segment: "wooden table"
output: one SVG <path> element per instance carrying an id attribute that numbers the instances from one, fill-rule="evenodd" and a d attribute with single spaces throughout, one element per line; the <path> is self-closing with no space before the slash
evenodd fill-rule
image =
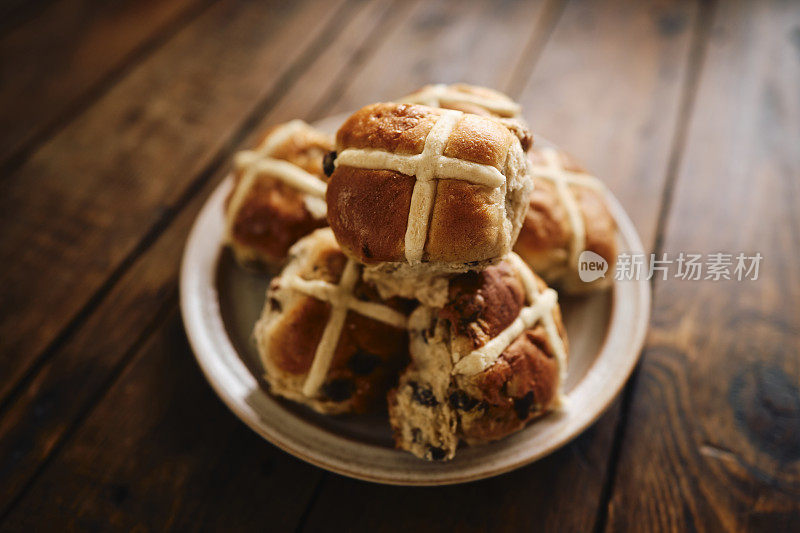
<path id="1" fill-rule="evenodd" d="M 11 530 L 86 529 L 370 530 L 710 530 L 800 531 L 800 172 L 800 3 L 785 1 L 664 2 L 656 1 L 501 2 L 356 0 L 280 3 L 192 0 L 103 1 L 87 0 L 10 1 L 0 8 L 0 214 L 2 218 L 0 318 L 0 526 Z M 758 281 L 655 280 L 652 325 L 639 367 L 619 400 L 591 429 L 550 457 L 505 476 L 460 486 L 421 489 L 378 486 L 339 477 L 303 463 L 264 442 L 227 411 L 204 380 L 188 348 L 177 307 L 177 270 L 186 234 L 202 202 L 230 168 L 231 156 L 270 124 L 296 117 L 312 120 L 408 92 L 427 82 L 460 80 L 500 88 L 520 100 L 535 131 L 568 148 L 609 184 L 633 218 L 647 247 L 657 254 L 760 252 L 764 257 Z"/>

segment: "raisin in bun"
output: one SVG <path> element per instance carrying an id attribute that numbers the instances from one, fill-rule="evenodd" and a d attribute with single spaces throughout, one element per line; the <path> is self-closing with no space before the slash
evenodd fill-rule
<path id="1" fill-rule="evenodd" d="M 324 197 L 327 179 L 322 168 L 323 156 L 332 149 L 332 139 L 300 120 L 294 120 L 269 129 L 254 149 L 237 153 L 235 157 L 234 186 L 226 202 L 227 239 L 239 264 L 260 269 L 273 269 L 284 261 L 289 247 L 306 234 L 327 224 Z"/>
<path id="2" fill-rule="evenodd" d="M 288 263 L 279 276 L 273 279 L 268 290 L 264 309 L 254 331 L 259 353 L 266 372 L 266 379 L 273 393 L 307 405 L 322 413 L 368 412 L 385 405 L 386 391 L 396 382 L 397 372 L 408 362 L 406 321 L 411 302 L 398 300 L 382 301 L 374 289 L 361 278 L 362 266 L 343 255 L 329 228 L 322 228 L 303 238 L 290 249 Z"/>
<path id="3" fill-rule="evenodd" d="M 454 457 L 459 441 L 475 444 L 497 440 L 523 428 L 527 423 L 559 406 L 567 361 L 567 342 L 555 291 L 549 288 L 516 255 L 512 254 L 507 259 L 480 272 L 470 272 L 451 278 L 447 303 L 441 309 L 421 305 L 409 318 L 411 363 L 401 376 L 397 387 L 389 393 L 389 412 L 397 446 L 427 460 L 445 460 Z"/>
<path id="4" fill-rule="evenodd" d="M 616 224 L 606 204 L 605 186 L 596 178 L 588 173 L 571 157 L 563 151 L 551 147 L 535 148 L 529 152 L 530 165 L 535 187 L 529 198 L 530 204 L 515 250 L 546 282 L 570 293 L 581 293 L 604 288 L 610 284 L 617 254 L 616 235 Z M 605 276 L 588 283 L 581 281 L 578 272 L 580 254 L 586 250 L 596 253 L 608 263 L 608 270 Z"/>
<path id="5" fill-rule="evenodd" d="M 354 114 L 339 129 L 336 139 L 336 156 L 327 191 L 328 221 L 345 253 L 372 268 L 378 268 L 397 276 L 460 272 L 481 268 L 497 261 L 510 251 L 517 237 L 525 213 L 532 182 L 528 174 L 526 159 L 518 137 L 496 119 L 419 105 L 380 103 L 365 107 Z"/>

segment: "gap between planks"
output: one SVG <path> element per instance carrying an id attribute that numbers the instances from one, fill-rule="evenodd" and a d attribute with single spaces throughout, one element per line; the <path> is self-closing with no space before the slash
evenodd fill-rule
<path id="1" fill-rule="evenodd" d="M 90 86 L 61 112 L 49 120 L 44 121 L 40 129 L 18 148 L 9 154 L 5 160 L 0 163 L 0 179 L 7 177 L 24 164 L 33 152 L 41 145 L 62 130 L 111 89 L 122 79 L 168 42 L 185 27 L 195 20 L 218 0 L 206 0 L 186 9 L 164 25 L 162 29 L 133 49 L 112 68 L 94 84 Z"/>
<path id="2" fill-rule="evenodd" d="M 98 389 L 81 408 L 76 417 L 68 426 L 14 497 L 9 502 L 5 508 L 0 510 L 0 525 L 4 522 L 8 515 L 23 498 L 38 479 L 41 474 L 92 412 L 94 408 L 107 394 L 122 375 L 125 370 L 161 325 L 177 307 L 176 302 L 178 298 L 177 287 L 173 287 L 166 299 L 143 329 L 132 345 L 129 347 Z"/>
<path id="3" fill-rule="evenodd" d="M 660 255 L 663 251 L 664 236 L 671 212 L 678 171 L 685 148 L 688 127 L 696 99 L 700 78 L 705 62 L 717 0 L 698 0 L 698 12 L 687 59 L 688 70 L 681 96 L 676 127 L 670 151 L 657 219 L 653 253 Z M 638 363 L 624 389 L 620 408 L 621 412 L 614 433 L 607 472 L 600 497 L 594 532 L 599 533 L 605 531 L 607 526 L 610 500 L 614 492 L 621 450 L 626 434 L 629 412 L 638 383 L 640 363 Z M 649 282 L 655 295 L 655 278 Z M 640 360 L 645 356 L 647 350 L 645 345 Z M 652 306 L 658 300 L 654 297 Z"/>
<path id="4" fill-rule="evenodd" d="M 321 495 L 325 484 L 331 474 L 327 471 L 323 470 L 322 473 L 315 486 L 303 512 L 300 517 L 294 529 L 295 533 L 301 533 L 305 528 L 312 511 Z"/>
<path id="5" fill-rule="evenodd" d="M 509 95 L 517 99 L 524 88 L 527 81 L 532 75 L 534 68 L 542 54 L 542 53 L 565 9 L 568 0 L 546 0 L 540 16 L 528 40 L 525 45 L 523 53 L 503 89 Z"/>

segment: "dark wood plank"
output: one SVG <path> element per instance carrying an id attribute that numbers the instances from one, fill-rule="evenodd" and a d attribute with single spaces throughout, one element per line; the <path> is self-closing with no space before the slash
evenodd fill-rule
<path id="1" fill-rule="evenodd" d="M 673 278 L 656 281 L 653 325 L 637 382 L 608 512 L 610 530 L 800 531 L 800 266 L 796 251 L 800 238 L 798 177 L 800 173 L 800 110 L 797 103 L 800 80 L 800 5 L 789 2 L 765 2 L 720 2 L 713 26 L 707 57 L 679 171 L 663 247 L 673 260 L 680 251 L 707 254 L 719 252 L 734 253 L 760 254 L 764 255 L 758 281 L 688 281 Z"/>
<path id="2" fill-rule="evenodd" d="M 185 201 L 185 194 L 208 176 L 202 174 L 236 143 L 255 106 L 270 106 L 273 96 L 299 75 L 311 55 L 318 53 L 333 33 L 342 2 L 331 4 L 304 1 L 278 5 L 229 1 L 218 3 L 130 73 L 92 107 L 33 154 L 27 163 L 0 184 L 0 256 L 3 264 L 0 297 L 4 304 L 0 310 L 0 399 L 55 350 L 76 323 L 85 318 L 125 268 Z"/>
<path id="3" fill-rule="evenodd" d="M 303 531 L 490 531 L 507 532 L 530 531 L 590 531 L 593 519 L 590 508 L 585 514 L 580 508 L 585 504 L 593 504 L 598 498 L 598 483 L 585 483 L 586 480 L 602 479 L 613 434 L 613 424 L 605 417 L 570 444 L 549 457 L 534 464 L 501 476 L 464 485 L 417 488 L 381 486 L 326 473 L 318 497 L 303 525 Z"/>
<path id="4" fill-rule="evenodd" d="M 141 344 L 142 337 L 164 318 L 158 310 L 174 306 L 179 256 L 190 227 L 201 205 L 230 167 L 227 163 L 222 165 L 164 232 L 124 275 L 96 310 L 59 351 L 42 366 L 30 384 L 10 406 L 0 421 L 0 476 L 4 481 L 0 493 L 0 511 L 12 504 L 31 482 L 51 455 L 57 452 L 88 410 L 121 371 Z M 353 67 L 345 60 L 355 55 L 368 54 L 370 47 L 408 6 L 404 4 L 390 11 L 394 3 L 387 0 L 358 3 L 326 48 L 286 90 L 265 117 L 254 116 L 250 119 L 262 118 L 243 145 L 249 145 L 267 125 L 298 117 L 313 119 L 312 109 L 322 107 L 342 78 L 348 75 Z M 216 502 L 219 513 L 227 512 L 222 503 Z M 180 424 L 172 422 L 169 426 L 178 431 Z M 354 31 L 365 27 L 373 28 L 368 32 Z M 189 427 L 179 431 L 193 432 L 195 428 Z M 117 445 L 104 441 L 104 447 Z M 130 438 L 145 438 L 131 433 Z M 117 476 L 122 483 L 123 472 Z M 115 433 L 107 437 L 113 441 Z"/>
<path id="5" fill-rule="evenodd" d="M 43 10 L 47 5 L 51 3 L 51 0 L 6 0 L 0 4 L 0 35 L 11 30 L 19 25 L 23 24 L 33 18 Z"/>
<path id="6" fill-rule="evenodd" d="M 393 99 L 413 91 L 425 83 L 461 81 L 503 89 L 521 64 L 526 64 L 526 46 L 541 17 L 551 17 L 550 11 L 557 10 L 559 2 L 513 0 L 501 4 L 485 1 L 467 3 L 442 0 L 418 5 L 387 39 L 364 66 L 357 79 L 348 84 L 330 108 L 331 114 L 352 111 L 369 102 Z"/>
<path id="7" fill-rule="evenodd" d="M 646 248 L 652 246 L 656 234 L 657 216 L 686 88 L 690 84 L 689 61 L 698 22 L 696 5 L 692 0 L 652 0 L 633 6 L 622 0 L 610 0 L 600 5 L 588 3 L 569 6 L 522 96 L 533 130 L 572 153 L 605 182 L 620 201 L 633 221 Z"/>
<path id="8" fill-rule="evenodd" d="M 627 204 L 648 246 L 652 245 L 661 191 L 667 171 L 681 100 L 687 86 L 688 66 L 696 9 L 692 2 L 643 2 L 635 5 L 621 1 L 568 4 L 520 97 L 534 130 L 562 144 L 591 165 Z M 558 453 L 535 464 L 502 477 L 458 487 L 419 489 L 381 487 L 330 475 L 325 478 L 317 501 L 306 519 L 305 530 L 316 531 L 353 526 L 352 517 L 358 516 L 358 529 L 368 531 L 438 530 L 591 531 L 601 506 L 607 469 L 620 408 L 616 405 L 598 423 Z M 357 78 L 349 94 L 383 83 L 376 66 L 376 80 Z M 453 76 L 459 76 L 449 57 L 435 55 L 426 59 L 435 67 L 437 59 L 446 64 Z M 642 189 L 650 191 L 647 197 L 632 201 Z M 464 66 L 466 78 L 474 74 L 470 63 Z M 503 67 L 496 67 L 496 73 L 508 74 Z M 613 85 L 614 95 L 605 94 Z"/>
<path id="9" fill-rule="evenodd" d="M 112 392 L 89 417 L 56 462 L 48 469 L 46 482 L 40 483 L 5 521 L 4 528 L 27 531 L 56 529 L 90 531 L 112 530 L 190 530 L 233 531 L 250 530 L 289 531 L 302 512 L 321 472 L 269 445 L 237 419 L 219 401 L 203 377 L 188 348 L 174 298 L 167 319 L 137 352 L 133 364 L 122 374 Z"/>
<path id="10" fill-rule="evenodd" d="M 210 0 L 160 0 L 109 2 L 90 0 L 55 1 L 31 20 L 0 38 L 0 75 L 3 80 L 0 89 L 0 161 L 4 166 L 13 154 L 17 162 L 31 144 L 59 124 L 75 108 L 99 90 L 103 83 L 162 38 L 169 36 L 176 27 L 208 4 Z"/>

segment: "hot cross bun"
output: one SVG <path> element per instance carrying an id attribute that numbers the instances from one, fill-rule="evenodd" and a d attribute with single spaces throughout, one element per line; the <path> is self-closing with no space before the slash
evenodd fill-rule
<path id="1" fill-rule="evenodd" d="M 361 278 L 362 267 L 343 254 L 329 228 L 322 228 L 302 239 L 290 249 L 288 262 L 280 275 L 271 281 L 262 315 L 255 327 L 254 334 L 270 388 L 273 393 L 307 405 L 322 413 L 366 412 L 378 409 L 385 404 L 386 391 L 396 381 L 397 373 L 408 361 L 407 314 L 413 306 L 412 302 L 396 299 L 385 301 Z"/>
<path id="2" fill-rule="evenodd" d="M 269 129 L 254 149 L 240 152 L 235 157 L 234 186 L 226 202 L 227 240 L 239 264 L 260 269 L 274 269 L 282 263 L 290 246 L 313 230 L 326 225 L 326 207 L 324 199 L 327 178 L 322 169 L 323 156 L 332 149 L 332 139 L 300 120 L 294 120 Z"/>
<path id="3" fill-rule="evenodd" d="M 350 256 L 372 268 L 381 269 L 395 276 L 461 272 L 480 268 L 498 261 L 511 250 L 521 226 L 532 186 L 523 149 L 517 136 L 500 122 L 488 117 L 419 105 L 380 103 L 360 109 L 342 125 L 336 136 L 336 154 L 327 192 L 328 220 L 343 250 Z"/>
<path id="4" fill-rule="evenodd" d="M 535 186 L 529 198 L 529 208 L 514 250 L 548 283 L 570 293 L 580 293 L 607 287 L 612 279 L 617 252 L 616 237 L 616 224 L 606 204 L 605 188 L 602 182 L 588 173 L 568 154 L 553 147 L 533 148 L 529 153 L 530 166 Z M 587 250 L 599 255 L 609 265 L 606 275 L 589 282 L 581 281 L 579 274 L 579 261 L 582 252 Z"/>
<path id="5" fill-rule="evenodd" d="M 523 428 L 528 422 L 558 407 L 561 401 L 561 390 L 566 370 L 568 346 L 555 291 L 548 288 L 516 255 L 512 254 L 507 259 L 480 272 L 469 272 L 450 279 L 448 300 L 442 308 L 420 306 L 409 318 L 411 363 L 389 395 L 389 412 L 397 446 L 428 460 L 452 459 L 459 441 L 474 444 L 497 440 Z"/>

